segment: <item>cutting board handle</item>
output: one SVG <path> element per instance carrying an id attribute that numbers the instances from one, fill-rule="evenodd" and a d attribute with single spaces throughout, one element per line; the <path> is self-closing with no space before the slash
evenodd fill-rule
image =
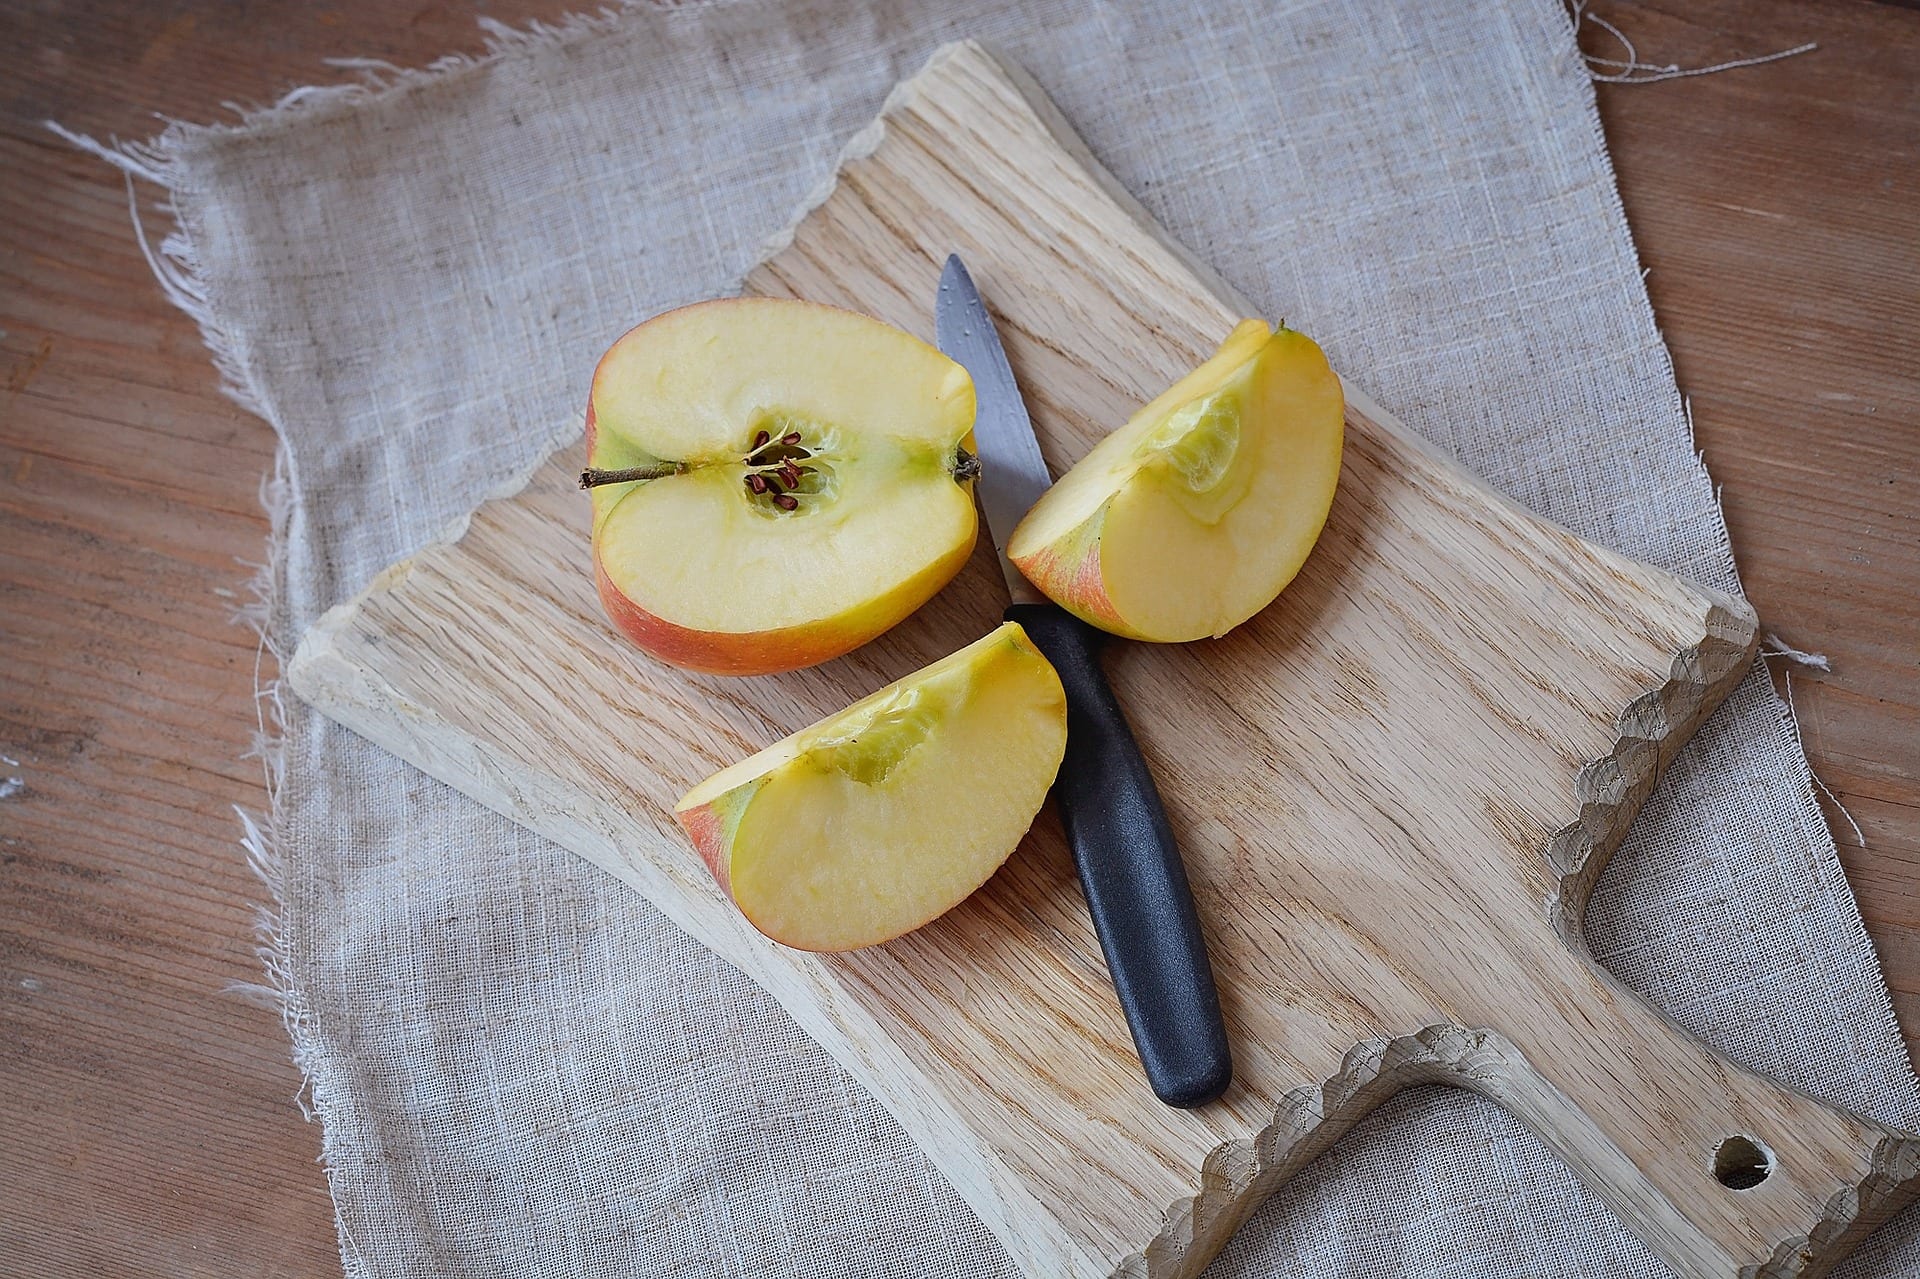
<path id="1" fill-rule="evenodd" d="M 1489 1036 L 1465 1084 L 1495 1099 L 1527 1123 L 1636 1234 L 1684 1275 L 1738 1276 L 1742 1279 L 1806 1279 L 1826 1273 L 1854 1244 L 1920 1192 L 1920 1140 L 1796 1091 L 1739 1064 L 1684 1030 L 1585 957 L 1568 952 L 1552 1007 L 1564 1024 L 1540 1026 L 1525 1047 Z"/>
<path id="2" fill-rule="evenodd" d="M 1484 1095 L 1515 1114 L 1682 1279 L 1820 1279 L 1874 1229 L 1920 1194 L 1920 1136 L 1901 1133 L 1781 1085 L 1703 1044 L 1586 959 L 1572 955 L 1558 1003 L 1566 1024 L 1534 1027 L 1534 1053 L 1495 1032 L 1443 1022 L 1397 1038 L 1363 1041 L 1347 1053 L 1337 1074 L 1318 1085 L 1288 1092 L 1270 1124 L 1253 1138 L 1218 1146 L 1203 1166 L 1200 1193 L 1173 1206 L 1155 1240 L 1116 1269 L 1115 1279 L 1194 1276 L 1266 1198 L 1385 1101 L 1406 1088 L 1428 1084 L 1456 1086 Z"/>

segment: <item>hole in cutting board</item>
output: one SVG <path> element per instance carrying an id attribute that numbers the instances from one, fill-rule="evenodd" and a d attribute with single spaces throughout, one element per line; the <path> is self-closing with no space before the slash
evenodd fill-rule
<path id="1" fill-rule="evenodd" d="M 1724 1139 L 1716 1149 L 1713 1161 L 1713 1175 L 1723 1185 L 1735 1190 L 1750 1189 L 1765 1181 L 1774 1167 L 1774 1156 L 1768 1148 L 1750 1136 L 1734 1135 Z"/>

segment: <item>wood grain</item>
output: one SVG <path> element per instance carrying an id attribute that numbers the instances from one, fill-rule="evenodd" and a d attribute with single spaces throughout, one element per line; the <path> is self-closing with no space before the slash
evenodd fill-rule
<path id="1" fill-rule="evenodd" d="M 368 54 L 410 66 L 481 45 L 466 0 L 288 6 L 275 0 L 66 0 L 57 6 L 4 0 L 0 76 L 0 461 L 0 752 L 20 760 L 25 789 L 0 804 L 0 1272 L 51 1276 L 339 1273 L 315 1130 L 300 1121 L 284 1036 L 272 1014 L 220 994 L 227 982 L 255 979 L 247 904 L 258 896 L 235 843 L 230 804 L 259 802 L 257 777 L 235 760 L 252 725 L 251 639 L 226 618 L 265 533 L 252 494 L 271 457 L 271 432 L 221 398 L 191 324 L 164 304 L 127 232 L 120 177 L 46 135 L 41 119 L 134 138 L 153 131 L 152 114 L 218 119 L 223 101 L 266 101 L 292 85 L 333 80 L 323 57 Z M 1912 1042 L 1920 1043 L 1920 491 L 1914 300 L 1920 299 L 1920 174 L 1902 159 L 1920 150 L 1920 19 L 1892 4 L 1707 1 L 1604 6 L 1651 57 L 1699 63 L 1818 40 L 1820 53 L 1762 69 L 1600 93 L 1603 118 L 1654 301 L 1727 507 L 1746 587 L 1771 628 L 1836 660 L 1833 674 L 1794 677 L 1812 761 L 1866 828 L 1864 850 L 1842 829 L 1842 852 Z M 573 0 L 489 0 L 484 12 L 507 23 L 561 15 Z"/>
<path id="2" fill-rule="evenodd" d="M 1396 1089 L 1427 1081 L 1472 1088 L 1513 1109 L 1654 1250 L 1687 1275 L 1817 1275 L 1920 1187 L 1920 1139 L 1892 1133 L 1744 1071 L 1658 1015 L 1591 964 L 1579 928 L 1587 893 L 1667 760 L 1745 671 L 1758 636 L 1751 609 L 1595 547 L 1511 504 L 1433 452 L 1351 387 L 1341 488 L 1320 545 L 1282 601 L 1220 642 L 1120 647 L 1112 675 L 1160 781 L 1206 923 L 1236 1056 L 1236 1086 L 1199 1113 L 1161 1108 L 1142 1083 L 1054 823 L 1042 822 L 983 891 L 929 928 L 851 956 L 811 956 L 767 944 L 726 904 L 667 816 L 678 792 L 757 745 L 801 727 L 989 630 L 1005 595 L 987 548 L 931 606 L 853 660 L 744 683 L 680 673 L 621 650 L 587 585 L 585 502 L 562 487 L 579 450 L 564 451 L 524 495 L 487 505 L 460 542 L 414 556 L 311 628 L 288 672 L 299 695 L 438 777 L 620 875 L 768 989 L 898 1117 L 1032 1275 L 1195 1275 L 1272 1189 Z M 928 337 L 928 301 L 948 251 L 964 255 L 995 311 L 1055 472 L 1209 353 L 1247 310 L 1220 292 L 1096 166 L 1034 84 L 973 45 L 955 45 L 893 95 L 879 124 L 855 140 L 836 187 L 747 282 L 748 291 L 847 305 Z M 1716 1148 L 1749 1135 L 1775 1154 L 1770 1177 L 1736 1191 L 1713 1178 Z"/>

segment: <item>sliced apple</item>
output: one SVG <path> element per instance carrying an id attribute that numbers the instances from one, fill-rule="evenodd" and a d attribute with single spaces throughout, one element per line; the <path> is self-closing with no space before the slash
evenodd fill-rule
<path id="1" fill-rule="evenodd" d="M 1009 539 L 1008 556 L 1048 597 L 1093 625 L 1135 639 L 1174 642 L 1222 635 L 1264 608 L 1295 577 L 1326 523 L 1341 466 L 1344 402 L 1341 386 L 1318 346 L 1303 334 L 1247 319 L 1232 332 L 1214 355 L 1104 439 L 1036 502 Z"/>
<path id="2" fill-rule="evenodd" d="M 1060 765 L 1066 738 L 1065 700 L 1060 680 L 1017 623 L 1007 623 L 980 640 L 709 778 L 683 797 L 674 813 L 725 893 L 756 928 L 777 942 L 810 951 L 842 951 L 889 940 L 939 916 L 977 890 L 1012 853 L 1039 809 Z"/>
<path id="3" fill-rule="evenodd" d="M 973 386 L 963 367 L 904 332 L 854 312 L 792 300 L 728 299 L 668 312 L 625 334 L 602 358 L 594 376 L 588 412 L 588 466 L 582 481 L 593 493 L 593 555 L 599 592 L 610 619 L 640 647 L 674 665 L 713 673 L 762 674 L 812 665 L 851 650 L 902 620 L 947 582 L 969 558 L 977 530 L 971 483 L 979 468 L 968 450 L 974 415 Z"/>

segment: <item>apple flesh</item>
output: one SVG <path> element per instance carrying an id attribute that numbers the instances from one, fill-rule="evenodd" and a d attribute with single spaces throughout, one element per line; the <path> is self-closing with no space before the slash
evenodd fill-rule
<path id="1" fill-rule="evenodd" d="M 808 666 L 842 654 L 888 629 L 926 601 L 965 564 L 975 540 L 972 382 L 962 367 L 912 336 L 868 317 L 818 304 L 776 299 L 727 299 L 670 311 L 625 334 L 603 357 L 595 372 L 587 415 L 588 465 L 581 482 L 592 491 L 594 568 L 602 603 L 614 624 L 644 650 L 674 665 L 710 673 L 763 674 Z"/>
<path id="2" fill-rule="evenodd" d="M 1101 441 L 1036 503 L 1009 538 L 1008 557 L 1050 598 L 1089 623 L 1133 639 L 1172 642 L 1222 635 L 1264 608 L 1296 575 L 1325 525 L 1337 482 L 1342 448 L 1344 399 L 1339 381 L 1316 343 L 1299 333 L 1247 319 L 1230 334 L 1217 353 Z"/>
<path id="3" fill-rule="evenodd" d="M 680 800 L 674 815 L 736 908 L 763 934 L 785 945 L 812 951 L 842 951 L 886 941 L 922 925 L 958 904 L 983 884 L 1014 850 L 1038 811 L 1059 769 L 1066 738 L 1065 700 L 1060 680 L 1018 624 L 1008 622 L 980 640 L 709 778 Z"/>

